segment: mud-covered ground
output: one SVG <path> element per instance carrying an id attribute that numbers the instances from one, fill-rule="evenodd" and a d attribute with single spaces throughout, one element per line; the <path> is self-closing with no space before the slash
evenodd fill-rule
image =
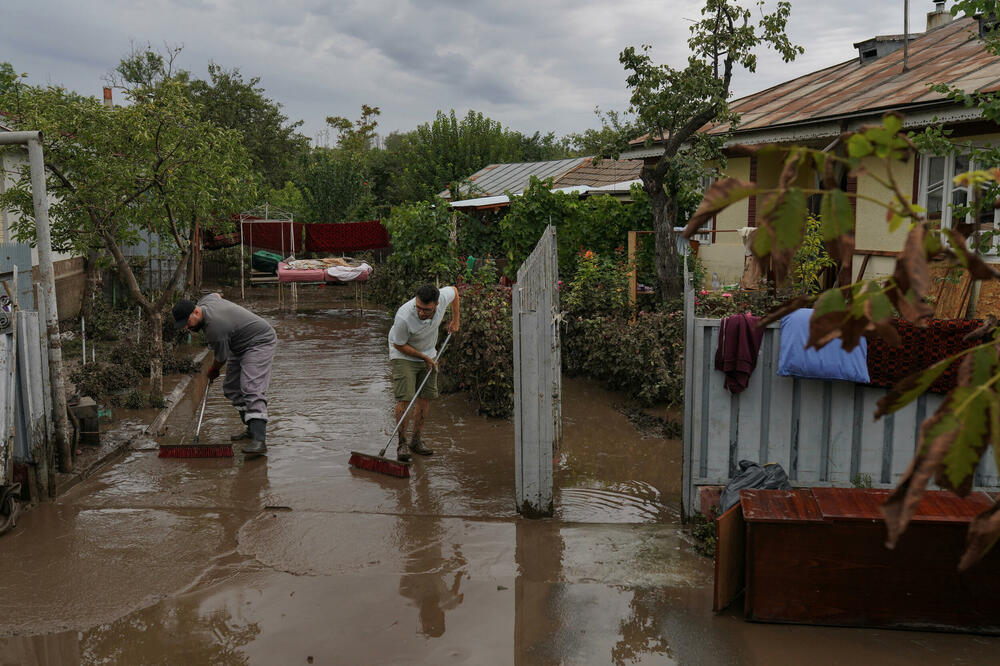
<path id="1" fill-rule="evenodd" d="M 392 428 L 385 313 L 353 311 L 339 288 L 300 290 L 300 308 L 280 310 L 268 299 L 248 303 L 272 321 L 280 336 L 271 389 L 268 459 L 159 460 L 149 442 L 57 500 L 26 513 L 16 530 L 0 539 L 0 664 L 450 664 L 844 664 L 986 664 L 1000 654 L 1000 639 L 960 635 L 750 624 L 734 612 L 716 616 L 711 611 L 712 562 L 696 554 L 679 524 L 680 443 L 640 433 L 617 407 L 617 398 L 585 380 L 564 381 L 564 441 L 557 460 L 555 519 L 522 520 L 514 510 L 513 430 L 510 422 L 482 418 L 462 395 L 448 395 L 434 403 L 425 436 L 436 455 L 415 461 L 412 479 L 400 480 L 348 467 L 350 450 L 378 451 Z M 212 388 L 201 440 L 220 443 L 241 426 L 217 387 Z M 177 409 L 169 429 L 175 439 L 192 424 L 196 395 Z"/>

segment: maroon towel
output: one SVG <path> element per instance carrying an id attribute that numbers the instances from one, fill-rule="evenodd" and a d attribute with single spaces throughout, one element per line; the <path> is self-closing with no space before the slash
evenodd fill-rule
<path id="1" fill-rule="evenodd" d="M 722 319 L 719 340 L 715 358 L 715 368 L 726 374 L 725 385 L 734 395 L 746 389 L 751 375 L 756 365 L 758 354 L 765 329 L 757 327 L 758 317 L 747 314 L 740 314 Z"/>

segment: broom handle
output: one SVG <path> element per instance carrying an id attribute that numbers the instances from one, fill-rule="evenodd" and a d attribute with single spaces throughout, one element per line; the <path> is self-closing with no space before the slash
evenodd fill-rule
<path id="1" fill-rule="evenodd" d="M 429 369 L 423 379 L 403 414 L 398 421 L 394 430 L 390 436 L 386 444 L 380 452 L 378 457 L 383 457 L 390 444 L 402 425 L 434 369 Z M 445 350 L 451 338 L 452 334 L 449 332 L 440 350 L 435 357 L 435 364 L 439 361 Z"/>
<path id="2" fill-rule="evenodd" d="M 207 396 L 211 385 L 211 381 L 210 381 L 204 392 L 203 398 L 200 410 L 200 412 L 195 435 L 195 440 L 198 440 L 207 402 Z"/>

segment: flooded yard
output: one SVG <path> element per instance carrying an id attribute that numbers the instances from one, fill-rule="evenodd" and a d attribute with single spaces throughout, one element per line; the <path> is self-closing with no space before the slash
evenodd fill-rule
<path id="1" fill-rule="evenodd" d="M 522 520 L 514 509 L 513 427 L 510 422 L 482 417 L 461 393 L 433 402 L 424 436 L 436 455 L 415 461 L 409 481 L 356 470 L 347 465 L 351 450 L 378 452 L 394 426 L 386 337 L 390 318 L 379 311 L 360 314 L 328 288 L 308 292 L 299 311 L 280 310 L 270 301 L 248 304 L 273 322 L 280 338 L 272 377 L 267 459 L 200 459 L 160 459 L 146 444 L 56 500 L 27 512 L 16 530 L 0 539 L 0 594 L 6 611 L 0 621 L 0 664 L 184 663 L 193 664 L 772 664 L 781 663 L 980 664 L 995 661 L 1000 639 L 961 635 L 749 624 L 733 611 L 717 616 L 711 612 L 712 562 L 697 554 L 680 524 L 680 442 L 641 435 L 615 407 L 616 396 L 585 380 L 564 380 L 564 440 L 556 462 L 556 517 L 544 520 Z M 212 386 L 201 441 L 225 442 L 241 423 L 216 386 Z M 168 439 L 178 439 L 192 424 L 192 397 L 172 415 Z"/>

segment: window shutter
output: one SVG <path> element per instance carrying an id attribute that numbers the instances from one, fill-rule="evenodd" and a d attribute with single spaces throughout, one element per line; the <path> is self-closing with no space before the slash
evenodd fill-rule
<path id="1" fill-rule="evenodd" d="M 856 195 L 857 191 L 857 176 L 852 174 L 847 176 L 846 187 L 846 192 L 850 195 Z M 857 219 L 856 211 L 857 205 L 856 196 L 849 196 L 853 215 L 856 223 Z"/>
<path id="2" fill-rule="evenodd" d="M 757 227 L 757 200 L 756 195 L 750 195 L 748 203 L 748 218 L 747 225 L 753 227 Z M 758 164 L 756 156 L 750 156 L 750 168 L 749 179 L 751 183 L 756 183 L 758 175 Z"/>

